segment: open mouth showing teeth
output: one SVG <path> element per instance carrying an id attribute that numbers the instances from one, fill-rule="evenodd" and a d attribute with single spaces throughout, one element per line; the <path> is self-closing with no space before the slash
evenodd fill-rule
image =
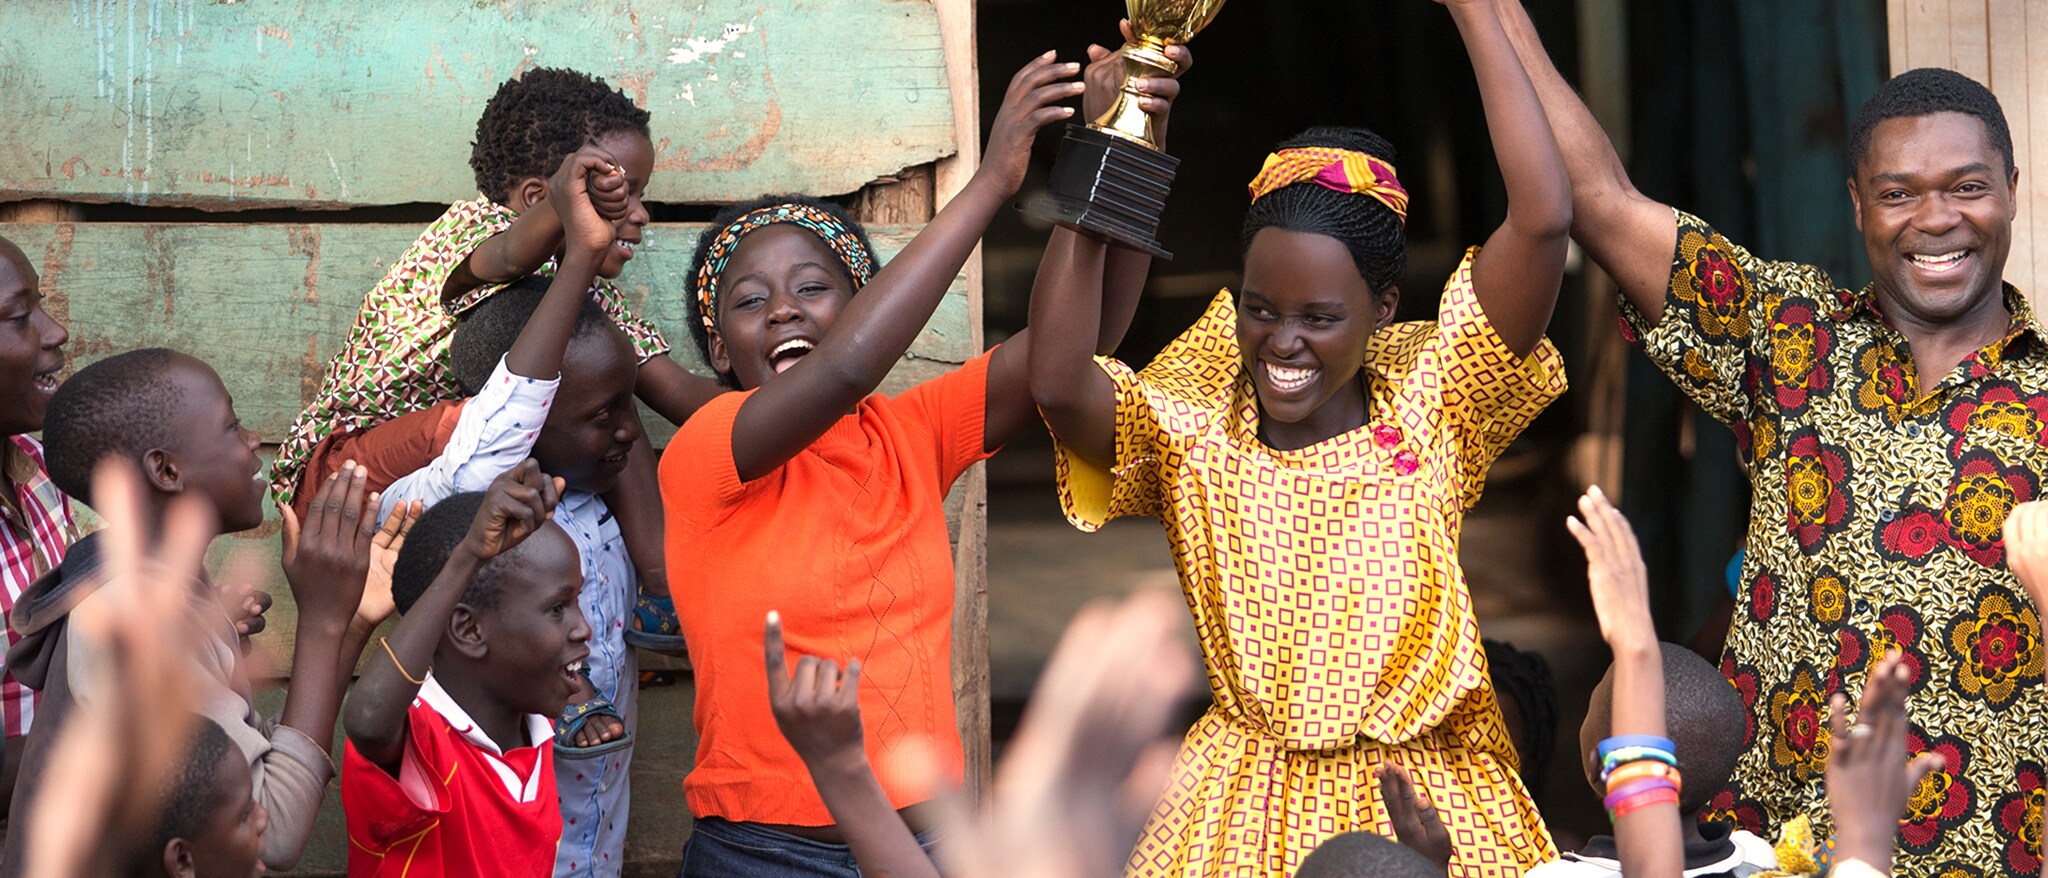
<path id="1" fill-rule="evenodd" d="M 1948 253 L 1937 255 L 1909 254 L 1908 259 L 1917 266 L 1936 271 L 1942 271 L 1950 269 L 1960 264 L 1970 253 L 1966 250 L 1959 250 Z"/>
<path id="2" fill-rule="evenodd" d="M 773 370 L 778 374 L 786 370 L 816 347 L 812 342 L 802 339 L 792 339 L 779 345 L 771 351 L 768 359 Z"/>
<path id="3" fill-rule="evenodd" d="M 615 240 L 614 246 L 622 250 L 626 255 L 630 256 L 634 254 L 637 242 L 622 240 Z"/>
<path id="4" fill-rule="evenodd" d="M 1266 364 L 1264 368 L 1269 381 L 1275 389 L 1284 392 L 1291 392 L 1302 389 L 1312 382 L 1320 370 L 1313 369 L 1297 369 Z"/>
<path id="5" fill-rule="evenodd" d="M 48 372 L 33 376 L 33 386 L 36 391 L 46 395 L 54 393 L 59 384 L 59 380 L 55 372 Z"/>

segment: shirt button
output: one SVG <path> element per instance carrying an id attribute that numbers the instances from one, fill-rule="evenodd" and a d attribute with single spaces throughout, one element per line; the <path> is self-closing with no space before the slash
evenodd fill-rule
<path id="1" fill-rule="evenodd" d="M 1922 431 L 1922 427 L 1918 424 L 1907 424 L 1905 428 L 1906 435 L 1910 438 L 1920 438 Z"/>

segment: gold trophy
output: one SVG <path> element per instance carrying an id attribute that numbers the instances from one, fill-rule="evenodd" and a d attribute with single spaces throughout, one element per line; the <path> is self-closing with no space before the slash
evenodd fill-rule
<path id="1" fill-rule="evenodd" d="M 1179 160 L 1159 150 L 1153 118 L 1140 108 L 1141 94 L 1134 83 L 1140 79 L 1175 76 L 1179 70 L 1166 51 L 1172 44 L 1185 43 L 1212 21 L 1226 0 L 1126 0 L 1127 14 L 1137 38 L 1123 46 L 1124 80 L 1112 108 L 1088 124 L 1069 124 L 1046 191 L 1033 198 L 1026 212 L 1164 258 L 1172 258 L 1154 239 Z"/>

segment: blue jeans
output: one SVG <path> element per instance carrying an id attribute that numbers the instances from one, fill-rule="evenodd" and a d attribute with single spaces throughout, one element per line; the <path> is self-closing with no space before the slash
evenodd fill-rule
<path id="1" fill-rule="evenodd" d="M 757 824 L 708 817 L 698 819 L 684 849 L 680 878 L 861 878 L 862 874 L 847 845 L 820 842 L 769 829 Z M 939 838 L 937 830 L 928 830 L 915 836 L 929 857 L 933 853 Z"/>

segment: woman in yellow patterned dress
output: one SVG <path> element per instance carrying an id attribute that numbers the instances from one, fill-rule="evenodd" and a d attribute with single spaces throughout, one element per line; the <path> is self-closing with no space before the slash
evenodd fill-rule
<path id="1" fill-rule="evenodd" d="M 1060 445 L 1059 486 L 1069 520 L 1086 531 L 1121 515 L 1155 515 L 1164 525 L 1202 645 L 1215 706 L 1187 733 L 1172 779 L 1127 866 L 1130 876 L 1290 876 L 1320 840 L 1355 829 L 1393 835 L 1374 777 L 1382 765 L 1402 765 L 1437 806 L 1454 842 L 1451 876 L 1514 876 L 1556 853 L 1517 773 L 1518 761 L 1495 700 L 1456 551 L 1464 512 L 1478 499 L 1490 461 L 1566 386 L 1557 350 L 1542 338 L 1561 282 L 1571 210 L 1564 169 L 1544 116 L 1487 0 L 1450 0 L 1449 7 L 1470 50 L 1510 200 L 1507 219 L 1482 249 L 1470 250 L 1444 289 L 1436 321 L 1393 324 L 1407 203 L 1384 139 L 1360 129 L 1314 129 L 1280 146 L 1252 183 L 1242 288 L 1218 294 L 1205 314 L 1142 372 L 1090 354 L 1098 328 L 1104 245 L 1063 229 L 1050 242 L 1031 304 L 1033 394 Z"/>

